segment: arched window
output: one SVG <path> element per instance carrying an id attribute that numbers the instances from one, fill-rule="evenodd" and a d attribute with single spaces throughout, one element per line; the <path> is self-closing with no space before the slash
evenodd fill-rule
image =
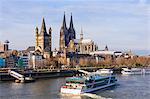
<path id="1" fill-rule="evenodd" d="M 85 46 L 85 52 L 87 50 L 87 46 Z"/>

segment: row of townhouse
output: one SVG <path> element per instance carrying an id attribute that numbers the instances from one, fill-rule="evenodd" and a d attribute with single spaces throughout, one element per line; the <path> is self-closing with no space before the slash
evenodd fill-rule
<path id="1" fill-rule="evenodd" d="M 42 55 L 35 54 L 34 51 L 30 50 L 32 51 L 28 50 L 20 51 L 16 51 L 17 54 L 13 54 L 16 52 L 10 50 L 9 51 L 1 52 L 0 53 L 0 68 L 36 68 L 37 65 L 43 61 L 43 59 Z"/>

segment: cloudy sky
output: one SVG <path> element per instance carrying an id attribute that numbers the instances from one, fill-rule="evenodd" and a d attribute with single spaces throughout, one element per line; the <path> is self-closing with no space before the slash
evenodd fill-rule
<path id="1" fill-rule="evenodd" d="M 64 12 L 65 10 L 67 25 L 69 26 L 71 12 L 73 13 L 73 17 L 74 25 L 78 39 L 82 26 L 84 34 L 84 38 L 89 38 L 94 40 L 98 45 L 100 49 L 104 49 L 105 45 L 108 45 L 109 48 L 113 50 L 150 50 L 150 0 L 1 0 L 0 3 L 0 41 L 2 42 L 6 40 L 10 40 L 10 47 L 13 49 L 24 49 L 30 46 L 35 45 L 35 27 L 37 26 L 41 29 L 42 17 L 46 18 L 45 19 L 47 28 L 52 27 L 53 35 L 52 33 L 53 39 L 53 48 L 58 48 L 59 42 L 59 34 Z"/>

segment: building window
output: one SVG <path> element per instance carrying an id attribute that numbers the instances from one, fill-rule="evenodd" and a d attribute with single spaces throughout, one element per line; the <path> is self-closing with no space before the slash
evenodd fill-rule
<path id="1" fill-rule="evenodd" d="M 85 46 L 85 52 L 87 50 L 87 46 Z"/>

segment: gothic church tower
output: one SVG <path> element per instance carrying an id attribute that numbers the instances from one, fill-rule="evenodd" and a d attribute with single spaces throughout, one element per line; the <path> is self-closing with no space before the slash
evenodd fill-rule
<path id="1" fill-rule="evenodd" d="M 67 30 L 66 21 L 65 14 L 64 12 L 63 23 L 60 30 L 60 37 L 59 46 L 59 50 L 62 51 L 64 50 L 68 43 L 67 37 L 68 33 L 68 28 Z"/>
<path id="2" fill-rule="evenodd" d="M 39 52 L 43 55 L 44 55 L 45 59 L 46 58 L 50 57 L 51 51 L 51 31 L 52 31 L 50 27 L 49 32 L 50 33 L 47 33 L 46 26 L 44 18 L 43 17 L 41 29 L 40 33 L 37 26 L 35 30 L 36 34 L 36 45 L 35 50 Z"/>
<path id="3" fill-rule="evenodd" d="M 61 28 L 60 31 L 60 36 L 59 49 L 60 51 L 64 51 L 64 49 L 68 47 L 71 40 L 72 40 L 76 39 L 76 35 L 75 30 L 73 24 L 73 22 L 72 13 L 71 16 L 69 29 L 67 28 L 66 23 L 65 12 L 64 14 L 63 23 Z"/>
<path id="4" fill-rule="evenodd" d="M 76 35 L 75 30 L 73 24 L 72 12 L 71 14 L 70 25 L 70 26 L 68 30 L 68 35 L 69 41 L 72 40 L 76 39 Z"/>

